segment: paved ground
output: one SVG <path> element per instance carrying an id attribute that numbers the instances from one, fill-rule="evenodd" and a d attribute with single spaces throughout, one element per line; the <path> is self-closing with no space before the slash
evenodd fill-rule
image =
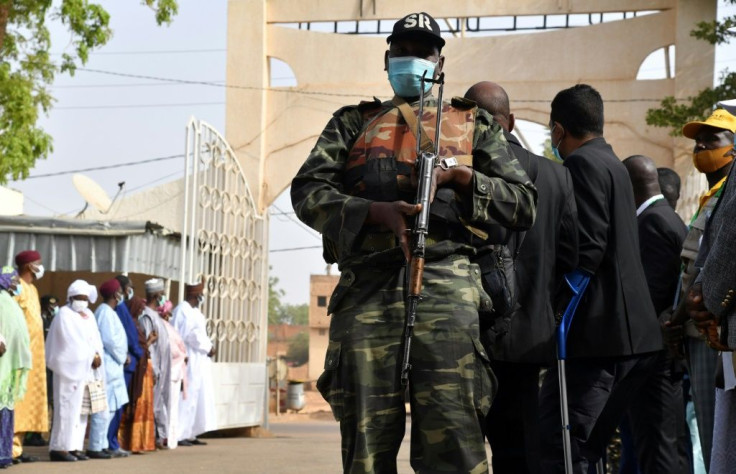
<path id="1" fill-rule="evenodd" d="M 314 392 L 306 392 L 306 407 L 299 413 L 289 413 L 277 417 L 272 414 L 269 419 L 269 429 L 261 432 L 259 437 L 207 438 L 208 446 L 181 447 L 171 451 L 162 451 L 112 460 L 94 460 L 70 463 L 48 463 L 47 448 L 27 447 L 26 453 L 42 457 L 42 462 L 14 466 L 6 472 L 18 474 L 29 473 L 126 473 L 191 473 L 206 472 L 211 473 L 328 474 L 341 472 L 339 429 L 321 398 Z M 413 472 L 409 465 L 409 426 L 399 454 L 399 474 L 409 474 Z"/>

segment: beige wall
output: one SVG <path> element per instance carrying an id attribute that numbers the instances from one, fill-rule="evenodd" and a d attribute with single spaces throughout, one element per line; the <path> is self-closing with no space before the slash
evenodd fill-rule
<path id="1" fill-rule="evenodd" d="M 317 379 L 323 370 L 324 363 L 329 337 L 328 331 L 330 319 L 327 313 L 327 306 L 331 295 L 339 280 L 339 276 L 333 275 L 310 275 L 309 327 L 310 329 L 309 348 L 309 365 L 308 378 L 313 381 Z"/>
<path id="2" fill-rule="evenodd" d="M 384 38 L 297 30 L 278 25 L 284 22 L 345 20 L 396 19 L 411 11 L 428 11 L 437 18 L 475 16 L 582 13 L 607 11 L 662 10 L 657 14 L 577 28 L 490 37 L 446 36 L 446 95 L 462 95 L 468 87 L 479 80 L 495 80 L 508 90 L 516 117 L 547 125 L 550 101 L 559 90 L 584 81 L 599 89 L 606 102 L 606 137 L 622 159 L 632 154 L 650 155 L 661 166 L 674 167 L 686 181 L 682 210 L 692 206 L 703 182 L 690 179 L 689 142 L 673 138 L 663 129 L 646 126 L 645 111 L 669 94 L 682 99 L 713 83 L 714 48 L 688 35 L 696 21 L 715 19 L 716 0 L 680 0 L 599 2 L 590 0 L 522 0 L 515 2 L 448 2 L 436 0 L 393 2 L 377 2 L 353 0 L 229 0 L 227 85 L 239 87 L 227 89 L 226 134 L 259 197 L 258 206 L 264 210 L 290 183 L 331 114 L 341 106 L 376 96 L 388 99 L 392 94 L 383 70 Z M 641 63 L 651 52 L 676 44 L 676 77 L 659 80 L 635 80 Z M 298 86 L 268 91 L 268 57 L 278 58 L 292 67 Z"/>
<path id="3" fill-rule="evenodd" d="M 8 188 L 0 186 L 0 215 L 9 216 L 21 215 L 24 211 L 24 198 L 21 192 Z"/>

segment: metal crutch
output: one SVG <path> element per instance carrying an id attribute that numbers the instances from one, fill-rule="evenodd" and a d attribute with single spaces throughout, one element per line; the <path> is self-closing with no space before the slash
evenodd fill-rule
<path id="1" fill-rule="evenodd" d="M 589 281 L 589 277 L 581 272 L 575 271 L 564 276 L 567 284 L 572 291 L 573 295 L 562 316 L 562 319 L 557 329 L 557 360 L 559 383 L 563 445 L 566 474 L 572 474 L 572 461 L 570 428 L 567 393 L 565 364 L 566 356 L 566 342 L 570 327 L 576 310 Z"/>

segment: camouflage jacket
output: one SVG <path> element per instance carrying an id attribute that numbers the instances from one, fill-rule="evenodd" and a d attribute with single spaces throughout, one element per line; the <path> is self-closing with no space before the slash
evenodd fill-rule
<path id="1" fill-rule="evenodd" d="M 351 195 L 346 189 L 344 176 L 351 149 L 366 125 L 367 108 L 380 107 L 378 111 L 371 111 L 370 117 L 387 112 L 396 107 L 390 102 L 344 107 L 335 113 L 319 137 L 315 146 L 292 182 L 291 191 L 292 204 L 297 215 L 302 221 L 322 234 L 325 247 L 325 259 L 330 263 L 337 262 L 340 268 L 362 263 L 404 260 L 397 248 L 372 252 L 356 245 L 361 233 L 365 234 L 364 224 L 372 200 Z M 536 189 L 511 151 L 500 127 L 486 111 L 477 110 L 473 135 L 473 167 L 472 198 L 463 203 L 461 220 L 476 228 L 485 230 L 496 223 L 513 229 L 524 230 L 531 227 L 535 218 Z M 475 249 L 460 238 L 435 244 L 435 253 L 447 254 L 460 252 L 472 254 Z M 436 98 L 428 97 L 425 101 L 425 110 L 437 106 Z M 418 110 L 418 101 L 412 104 L 413 110 Z M 428 258 L 433 252 L 428 248 Z"/>

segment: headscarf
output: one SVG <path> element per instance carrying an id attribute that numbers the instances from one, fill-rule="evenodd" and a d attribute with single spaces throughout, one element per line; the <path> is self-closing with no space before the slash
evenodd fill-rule
<path id="1" fill-rule="evenodd" d="M 146 300 L 139 297 L 135 297 L 130 300 L 129 308 L 128 308 L 131 315 L 134 320 L 137 321 L 139 317 L 142 313 L 146 305 Z"/>
<path id="2" fill-rule="evenodd" d="M 157 311 L 162 317 L 166 314 L 171 312 L 173 305 L 171 301 L 167 300 L 164 304 L 164 305 L 157 307 Z"/>
<path id="3" fill-rule="evenodd" d="M 0 271 L 0 288 L 4 289 L 8 289 L 12 284 L 13 279 L 18 275 L 17 271 L 11 266 L 4 266 Z"/>
<path id="4" fill-rule="evenodd" d="M 80 279 L 76 280 L 69 286 L 67 294 L 67 300 L 71 299 L 74 296 L 83 295 L 87 296 L 91 304 L 95 303 L 98 295 L 97 290 L 94 286 L 87 283 L 86 281 Z"/>

